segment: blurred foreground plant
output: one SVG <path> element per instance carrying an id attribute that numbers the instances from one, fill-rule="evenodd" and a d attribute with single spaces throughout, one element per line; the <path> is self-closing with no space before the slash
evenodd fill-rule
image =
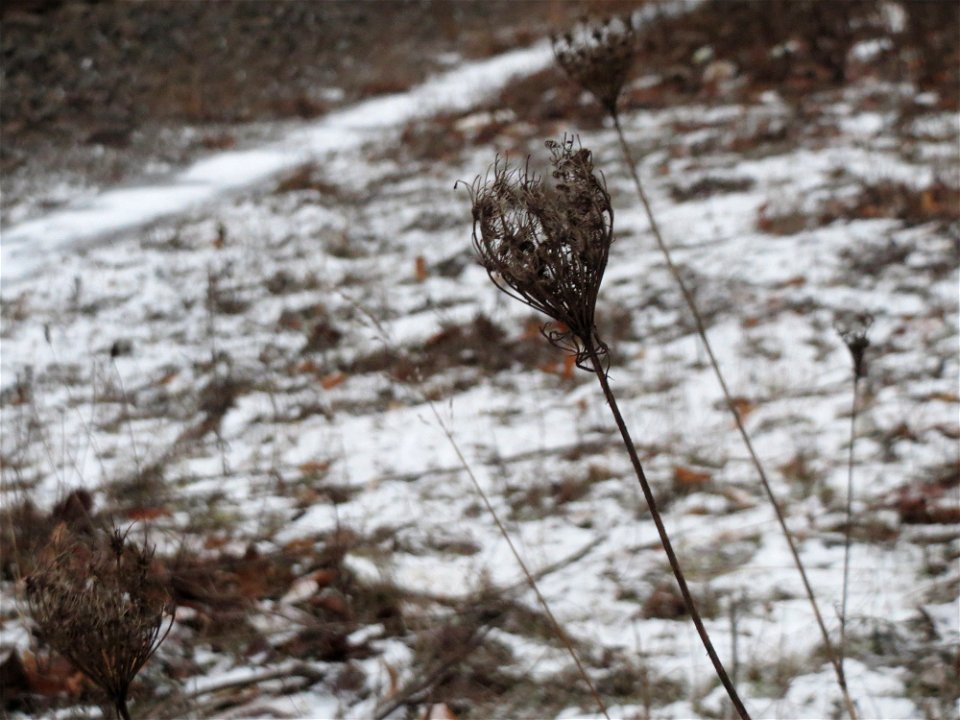
<path id="1" fill-rule="evenodd" d="M 551 154 L 553 184 L 549 184 L 527 167 L 511 168 L 506 161 L 498 158 L 485 178 L 478 177 L 471 187 L 473 222 L 473 242 L 480 261 L 499 289 L 551 318 L 554 322 L 543 327 L 544 336 L 556 346 L 574 354 L 579 367 L 595 372 L 626 447 L 685 604 L 717 674 L 741 718 L 750 718 L 715 650 L 691 594 L 635 448 L 608 381 L 608 349 L 599 336 L 595 322 L 596 301 L 613 239 L 613 211 L 603 178 L 594 171 L 591 153 L 569 137 L 560 142 L 546 142 Z"/>
<path id="2" fill-rule="evenodd" d="M 41 641 L 68 659 L 106 694 L 116 710 L 118 717 L 130 720 L 127 704 L 130 684 L 167 636 L 173 623 L 169 596 L 164 585 L 151 569 L 152 549 L 131 543 L 120 530 L 83 537 L 71 533 L 62 525 L 57 529 L 36 570 L 26 578 L 27 601 Z"/>

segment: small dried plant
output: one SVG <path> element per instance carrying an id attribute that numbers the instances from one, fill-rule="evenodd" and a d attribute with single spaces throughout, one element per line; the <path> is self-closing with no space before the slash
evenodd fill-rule
<path id="1" fill-rule="evenodd" d="M 603 178 L 595 172 L 590 152 L 572 138 L 550 143 L 553 184 L 547 184 L 541 176 L 531 173 L 527 166 L 517 169 L 498 158 L 485 178 L 478 177 L 471 187 L 473 214 L 473 241 L 479 260 L 499 289 L 547 315 L 553 322 L 542 331 L 548 340 L 558 347 L 575 354 L 577 366 L 595 372 L 614 417 L 690 616 L 720 679 L 741 718 L 750 718 L 713 646 L 691 594 L 635 448 L 607 378 L 609 350 L 598 335 L 595 320 L 597 298 L 613 238 L 613 212 Z"/>
<path id="2" fill-rule="evenodd" d="M 26 580 L 27 599 L 40 641 L 68 659 L 107 695 L 120 718 L 129 720 L 128 695 L 132 681 L 165 639 L 172 625 L 170 598 L 164 585 L 151 568 L 153 551 L 128 540 L 125 533 L 115 529 L 112 533 L 99 532 L 92 537 L 72 535 L 62 524 L 55 531 L 38 567 Z"/>
<path id="3" fill-rule="evenodd" d="M 852 517 L 852 507 L 854 491 L 855 448 L 856 440 L 856 426 L 860 402 L 860 380 L 867 375 L 866 351 L 870 345 L 868 333 L 873 323 L 873 316 L 864 313 L 837 320 L 836 327 L 837 331 L 850 353 L 853 367 L 853 394 L 851 414 L 845 518 L 844 560 L 840 616 L 840 637 L 838 661 L 842 672 L 846 647 L 847 608 L 851 551 Z"/>
<path id="4" fill-rule="evenodd" d="M 857 720 L 857 712 L 849 693 L 839 654 L 835 651 L 794 540 L 786 524 L 785 517 L 744 424 L 743 419 L 722 372 L 706 332 L 706 326 L 693 294 L 675 262 L 661 232 L 649 199 L 639 175 L 637 162 L 626 140 L 617 105 L 637 49 L 636 31 L 630 20 L 622 19 L 593 24 L 583 21 L 573 32 L 553 39 L 554 54 L 558 62 L 569 76 L 595 97 L 612 119 L 622 153 L 655 239 L 669 272 L 677 285 L 694 321 L 698 333 L 736 426 L 758 475 L 765 493 L 772 506 L 801 579 L 837 679 L 847 711 L 852 720 Z"/>

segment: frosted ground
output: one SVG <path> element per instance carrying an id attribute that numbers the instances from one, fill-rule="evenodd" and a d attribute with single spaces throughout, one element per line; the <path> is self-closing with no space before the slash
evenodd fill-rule
<path id="1" fill-rule="evenodd" d="M 271 144 L 208 158 L 159 186 L 109 189 L 75 206 L 4 229 L 2 265 L 3 507 L 29 499 L 44 513 L 75 488 L 93 491 L 96 507 L 183 561 L 208 591 L 183 594 L 173 632 L 144 673 L 132 707 L 150 717 L 421 717 L 441 710 L 463 717 L 599 717 L 469 479 L 458 448 L 502 517 L 558 619 L 573 638 L 613 717 L 723 718 L 726 703 L 688 619 L 682 614 L 656 533 L 593 376 L 569 370 L 537 334 L 536 317 L 496 292 L 470 255 L 470 199 L 453 182 L 485 172 L 498 150 L 542 162 L 544 139 L 576 131 L 607 178 L 616 209 L 616 238 L 599 303 L 600 331 L 612 350 L 611 378 L 715 641 L 755 718 L 840 718 L 840 697 L 792 561 L 629 184 L 612 128 L 529 120 L 494 103 L 502 86 L 536 74 L 552 61 L 544 42 L 306 124 Z M 958 227 L 955 208 L 957 117 L 907 85 L 888 85 L 866 74 L 820 99 L 815 127 L 772 90 L 748 104 L 725 102 L 723 93 L 679 106 L 628 110 L 623 120 L 668 242 L 693 282 L 716 350 L 784 507 L 831 632 L 838 633 L 851 390 L 851 360 L 834 327 L 840 317 L 865 310 L 875 316 L 858 433 L 847 674 L 864 718 L 955 718 L 960 522 L 958 515 Z M 5 583 L 2 645 L 24 655 L 33 649 L 14 583 Z M 891 186 L 920 199 L 898 216 L 878 189 Z M 894 125 L 897 103 L 907 96 L 922 109 L 909 126 Z M 67 697 L 62 714 L 98 715 L 97 705 Z M 431 122 L 454 147 L 436 148 L 421 135 Z M 865 44 L 852 57 L 867 65 L 880 49 Z M 641 94 L 658 80 L 642 73 L 631 88 Z"/>

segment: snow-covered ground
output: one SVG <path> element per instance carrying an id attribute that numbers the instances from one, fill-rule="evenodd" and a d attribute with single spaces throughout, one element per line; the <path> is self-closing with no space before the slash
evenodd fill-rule
<path id="1" fill-rule="evenodd" d="M 318 123 L 292 131 L 287 136 L 268 146 L 219 153 L 194 164 L 163 183 L 111 189 L 84 202 L 33 220 L 13 225 L 4 231 L 0 275 L 6 285 L 30 275 L 55 261 L 57 251 L 71 248 L 77 244 L 194 208 L 224 195 L 265 181 L 281 172 L 334 151 L 346 154 L 385 128 L 395 127 L 406 120 L 440 109 L 457 111 L 488 94 L 519 72 L 534 72 L 549 62 L 551 55 L 548 43 L 495 57 L 485 62 L 468 64 L 407 92 L 372 99 L 326 117 Z"/>
<path id="2" fill-rule="evenodd" d="M 726 703 L 688 619 L 676 613 L 673 585 L 649 515 L 593 376 L 572 376 L 532 332 L 529 311 L 499 295 L 470 257 L 470 200 L 452 184 L 484 172 L 496 151 L 528 133 L 522 118 L 498 124 L 491 144 L 470 144 L 448 160 L 419 160 L 402 140 L 406 121 L 441 110 L 460 115 L 464 129 L 492 123 L 483 95 L 551 61 L 543 44 L 454 70 L 405 94 L 369 101 L 302 128 L 272 146 L 222 154 L 184 171 L 165 186 L 110 189 L 89 202 L 4 230 L 2 266 L 3 501 L 6 508 L 26 495 L 45 510 L 72 488 L 94 489 L 98 503 L 146 526 L 163 552 L 187 539 L 205 552 L 268 557 L 305 544 L 322 549 L 347 532 L 354 538 L 341 565 L 361 589 L 385 582 L 402 594 L 403 621 L 370 622 L 349 636 L 346 661 L 290 650 L 289 640 L 330 619 L 329 589 L 307 560 L 294 564 L 282 592 L 250 596 L 242 648 L 209 638 L 195 619 L 210 608 L 188 607 L 147 672 L 153 687 L 202 716 L 376 717 L 431 667 L 425 639 L 486 593 L 519 605 L 487 625 L 481 649 L 496 656 L 502 689 L 461 691 L 449 680 L 413 699 L 498 716 L 598 717 L 555 636 L 534 626 L 541 610 L 457 455 L 458 446 L 535 574 L 551 609 L 577 644 L 614 717 L 724 717 Z M 958 291 L 956 222 L 905 222 L 884 212 L 827 212 L 830 203 L 888 181 L 924 192 L 940 177 L 955 176 L 956 116 L 930 112 L 913 155 L 900 152 L 889 113 L 860 110 L 861 86 L 823 101 L 830 133 L 741 149 L 758 128 L 795 122 L 794 111 L 772 92 L 756 105 L 709 103 L 631 113 L 623 119 L 662 226 L 709 319 L 710 337 L 796 536 L 829 629 L 838 637 L 852 364 L 834 325 L 847 312 L 875 315 L 858 432 L 847 674 L 863 718 L 941 718 L 960 710 L 951 695 L 958 639 Z M 755 718 L 827 718 L 841 715 L 839 693 L 795 569 L 632 190 L 611 128 L 581 134 L 614 193 L 617 235 L 598 308 L 601 331 L 612 350 L 611 378 L 712 634 Z M 257 696 L 210 706 L 217 685 L 273 672 Z M 23 652 L 30 642 L 9 587 L 4 594 L 4 644 Z M 309 178 L 284 187 L 285 173 L 307 163 Z M 681 192 L 727 179 L 733 191 Z M 290 686 L 305 664 L 318 671 L 314 681 Z M 920 522 L 905 509 L 911 501 L 928 512 Z M 544 158 L 539 137 L 529 147 Z"/>

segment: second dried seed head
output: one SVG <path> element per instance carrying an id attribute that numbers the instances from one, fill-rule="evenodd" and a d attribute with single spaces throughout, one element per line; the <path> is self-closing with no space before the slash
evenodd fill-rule
<path id="1" fill-rule="evenodd" d="M 617 102 L 636 55 L 636 34 L 630 16 L 612 18 L 602 23 L 582 22 L 566 34 L 552 37 L 552 45 L 556 59 L 567 74 L 585 89 L 594 95 L 609 113 L 615 116 Z"/>

